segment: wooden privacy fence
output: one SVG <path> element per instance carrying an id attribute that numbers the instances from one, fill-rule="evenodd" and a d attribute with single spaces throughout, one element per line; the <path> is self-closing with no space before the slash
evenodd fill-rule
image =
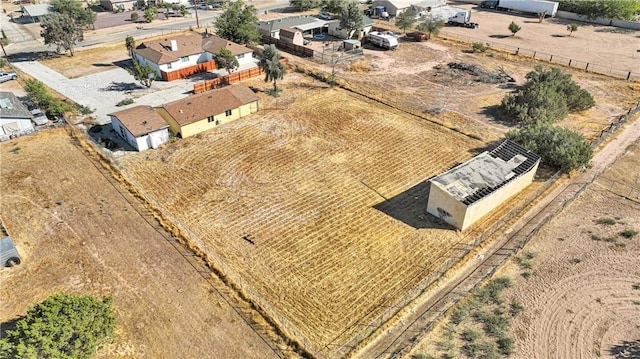
<path id="1" fill-rule="evenodd" d="M 169 72 L 162 71 L 161 74 L 162 78 L 166 81 L 172 81 L 178 79 L 185 78 L 192 75 L 205 72 L 210 71 L 217 69 L 215 61 L 209 61 L 202 63 L 185 68 Z"/>
<path id="2" fill-rule="evenodd" d="M 263 44 L 275 44 L 277 48 L 283 49 L 287 51 L 303 57 L 314 57 L 314 50 L 311 48 L 299 45 L 297 45 L 274 38 L 267 36 L 263 36 Z"/>
<path id="3" fill-rule="evenodd" d="M 262 75 L 265 72 L 259 67 L 256 67 L 244 70 L 243 70 L 219 77 L 194 84 L 194 93 L 197 94 L 224 86 L 239 82 L 243 80 Z M 288 62 L 287 58 L 281 58 L 280 62 L 284 64 Z"/>

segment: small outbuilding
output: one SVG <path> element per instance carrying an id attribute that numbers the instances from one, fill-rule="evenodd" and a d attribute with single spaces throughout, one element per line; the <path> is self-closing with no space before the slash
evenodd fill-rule
<path id="1" fill-rule="evenodd" d="M 140 105 L 127 109 L 109 114 L 111 119 L 113 128 L 125 141 L 133 146 L 138 151 L 143 151 L 152 148 L 156 148 L 168 141 L 169 137 L 168 129 L 169 125 L 152 107 Z"/>
<path id="2" fill-rule="evenodd" d="M 6 140 L 12 137 L 27 134 L 32 132 L 35 130 L 32 122 L 33 116 L 26 106 L 11 92 L 0 92 L 0 140 Z"/>
<path id="3" fill-rule="evenodd" d="M 461 164 L 446 172 L 431 179 L 427 208 L 427 212 L 447 222 L 460 230 L 464 230 L 481 218 L 527 187 L 533 180 L 541 158 L 536 154 L 509 140 L 505 140 L 492 151 L 484 152 L 465 163 Z"/>
<path id="4" fill-rule="evenodd" d="M 49 4 L 34 4 L 32 5 L 25 5 L 21 6 L 21 10 L 24 16 L 30 18 L 32 22 L 39 22 L 41 18 L 52 13 L 53 11 L 53 6 Z"/>
<path id="5" fill-rule="evenodd" d="M 349 39 L 351 40 L 344 40 L 343 43 L 344 50 L 354 50 L 362 47 L 361 41 L 357 40 L 353 40 Z"/>
<path id="6" fill-rule="evenodd" d="M 288 27 L 284 27 L 280 29 L 279 37 L 282 41 L 296 45 L 303 46 L 304 42 L 303 34 L 301 30 Z"/>

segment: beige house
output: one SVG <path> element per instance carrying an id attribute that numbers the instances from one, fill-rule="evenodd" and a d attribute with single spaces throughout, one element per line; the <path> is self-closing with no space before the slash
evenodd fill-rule
<path id="1" fill-rule="evenodd" d="M 443 220 L 461 230 L 465 230 L 478 220 L 527 187 L 533 180 L 541 158 L 536 154 L 509 140 L 506 140 L 490 152 L 484 152 L 465 163 L 461 164 L 446 172 L 430 180 L 430 189 L 427 207 L 427 212 Z"/>
<path id="2" fill-rule="evenodd" d="M 258 111 L 258 96 L 245 85 L 233 85 L 219 89 L 206 92 L 169 103 L 156 109 L 161 117 L 169 124 L 170 131 L 179 137 L 185 138 L 243 117 Z"/>

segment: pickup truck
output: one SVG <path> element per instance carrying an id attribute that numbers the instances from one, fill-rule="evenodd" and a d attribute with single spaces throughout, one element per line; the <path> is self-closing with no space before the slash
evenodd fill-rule
<path id="1" fill-rule="evenodd" d="M 420 42 L 424 41 L 429 40 L 429 34 L 423 33 L 424 32 L 419 32 L 415 31 L 417 32 L 410 32 L 405 35 L 408 39 L 411 39 L 415 41 Z"/>

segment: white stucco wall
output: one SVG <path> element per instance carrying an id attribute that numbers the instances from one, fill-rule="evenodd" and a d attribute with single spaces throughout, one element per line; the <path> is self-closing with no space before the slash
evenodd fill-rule
<path id="1" fill-rule="evenodd" d="M 34 131 L 34 127 L 30 119 L 24 119 L 4 118 L 0 118 L 0 135 L 6 135 L 8 136 L 13 134 L 18 135 Z M 17 131 L 11 131 L 8 129 L 17 127 L 20 129 Z M 7 125 L 5 131 L 5 125 Z"/>
<path id="2" fill-rule="evenodd" d="M 116 133 L 137 150 L 142 151 L 152 148 L 156 148 L 168 141 L 169 137 L 168 128 L 163 129 L 149 133 L 149 134 L 137 137 L 133 136 L 124 125 L 120 122 L 118 118 L 114 116 L 110 116 L 112 122 L 112 126 Z"/>

